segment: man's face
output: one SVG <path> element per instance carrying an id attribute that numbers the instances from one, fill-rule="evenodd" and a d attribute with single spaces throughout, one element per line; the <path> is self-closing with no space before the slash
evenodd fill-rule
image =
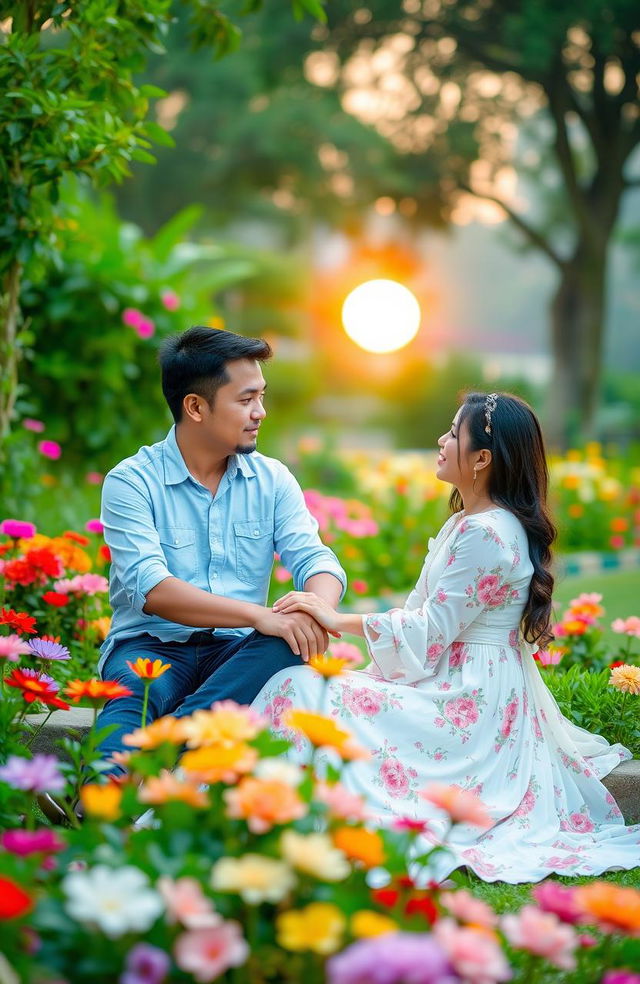
<path id="1" fill-rule="evenodd" d="M 266 414 L 263 403 L 266 385 L 259 363 L 255 360 L 241 359 L 227 363 L 226 371 L 230 381 L 222 385 L 217 391 L 212 410 L 203 399 L 202 416 L 204 427 L 202 435 L 211 446 L 211 450 L 226 455 L 236 453 L 249 454 L 255 450 L 258 430 Z"/>

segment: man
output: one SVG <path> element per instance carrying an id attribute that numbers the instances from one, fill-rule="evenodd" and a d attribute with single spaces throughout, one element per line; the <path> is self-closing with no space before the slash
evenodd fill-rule
<path id="1" fill-rule="evenodd" d="M 321 543 L 297 482 L 283 464 L 256 452 L 258 431 L 266 415 L 264 404 L 265 382 L 260 365 L 272 355 L 267 342 L 205 327 L 195 327 L 166 341 L 160 356 L 163 392 L 175 421 L 166 439 L 121 462 L 105 477 L 101 516 L 112 557 L 110 596 L 113 612 L 112 627 L 102 647 L 101 678 L 119 681 L 135 694 L 108 702 L 100 714 L 99 725 L 118 725 L 101 747 L 106 759 L 122 747 L 122 736 L 140 726 L 143 692 L 142 681 L 126 665 L 140 657 L 158 658 L 172 666 L 150 688 L 148 720 L 167 714 L 183 716 L 225 698 L 249 704 L 272 674 L 326 650 L 329 636 L 308 614 L 278 615 L 265 605 L 275 550 L 292 573 L 295 587 L 317 593 L 335 607 L 344 592 L 346 577 L 333 552 Z"/>

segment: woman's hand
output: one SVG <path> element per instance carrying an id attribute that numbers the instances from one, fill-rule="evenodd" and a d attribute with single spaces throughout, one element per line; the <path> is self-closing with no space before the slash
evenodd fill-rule
<path id="1" fill-rule="evenodd" d="M 340 624 L 341 616 L 322 598 L 312 592 L 292 591 L 273 604 L 273 612 L 281 614 L 289 614 L 297 611 L 306 613 L 310 615 L 333 636 L 340 638 Z"/>

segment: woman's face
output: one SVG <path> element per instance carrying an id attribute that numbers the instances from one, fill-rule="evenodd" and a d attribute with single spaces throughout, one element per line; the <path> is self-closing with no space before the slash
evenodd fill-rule
<path id="1" fill-rule="evenodd" d="M 436 475 L 439 479 L 455 486 L 459 489 L 473 481 L 473 469 L 469 460 L 468 444 L 469 440 L 468 429 L 466 420 L 458 429 L 458 423 L 461 413 L 461 409 L 459 409 L 452 423 L 451 429 L 440 437 L 437 442 L 440 450 L 437 462 Z"/>

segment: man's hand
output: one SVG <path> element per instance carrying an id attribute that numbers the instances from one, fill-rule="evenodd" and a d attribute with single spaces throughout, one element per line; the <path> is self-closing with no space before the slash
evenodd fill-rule
<path id="1" fill-rule="evenodd" d="M 274 612 L 288 615 L 294 613 L 307 613 L 329 633 L 338 637 L 340 633 L 340 616 L 328 602 L 314 593 L 308 592 L 292 591 L 276 602 L 273 607 Z"/>
<path id="2" fill-rule="evenodd" d="M 328 647 L 329 639 L 327 632 L 312 616 L 301 611 L 282 614 L 271 611 L 267 609 L 256 618 L 253 623 L 255 629 L 265 635 L 281 637 L 288 643 L 294 654 L 300 655 L 305 663 L 312 656 L 324 653 Z"/>

